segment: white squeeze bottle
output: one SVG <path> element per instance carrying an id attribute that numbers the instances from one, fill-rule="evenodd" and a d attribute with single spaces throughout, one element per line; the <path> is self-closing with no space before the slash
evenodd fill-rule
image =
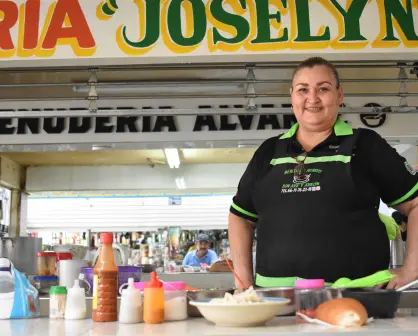
<path id="1" fill-rule="evenodd" d="M 65 313 L 65 319 L 76 320 L 81 319 L 85 319 L 87 314 L 86 300 L 84 288 L 79 287 L 79 279 L 76 279 L 73 287 L 68 289 L 66 304 Z"/>
<path id="2" fill-rule="evenodd" d="M 142 296 L 140 290 L 134 287 L 134 279 L 129 277 L 128 282 L 128 288 L 122 291 L 119 318 L 119 323 L 130 323 L 130 324 L 143 322 L 143 307 Z"/>

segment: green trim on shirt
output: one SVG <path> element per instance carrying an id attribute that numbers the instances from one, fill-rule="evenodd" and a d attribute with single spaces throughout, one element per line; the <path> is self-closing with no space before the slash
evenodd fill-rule
<path id="1" fill-rule="evenodd" d="M 236 210 L 241 213 L 254 218 L 258 218 L 257 214 L 252 213 L 245 210 L 240 207 L 234 203 L 232 203 L 231 206 Z"/>
<path id="2" fill-rule="evenodd" d="M 400 198 L 386 205 L 390 206 L 389 207 L 399 204 L 403 202 L 413 195 L 418 189 L 418 182 L 407 194 Z"/>
<path id="3" fill-rule="evenodd" d="M 347 163 L 351 162 L 351 156 L 337 155 L 332 155 L 334 156 L 312 157 L 307 157 L 304 161 L 305 164 L 319 163 L 324 162 L 340 162 Z M 282 158 L 272 159 L 270 163 L 272 165 L 277 165 L 281 164 L 292 163 L 296 164 L 298 163 L 295 158 L 289 157 L 285 157 L 287 158 Z M 303 161 L 304 156 L 298 156 L 298 160 Z"/>
<path id="4" fill-rule="evenodd" d="M 334 125 L 334 133 L 338 136 L 342 136 L 351 135 L 353 134 L 353 130 L 351 126 L 346 123 L 339 117 L 338 117 Z M 281 139 L 285 139 L 293 137 L 296 133 L 300 123 L 296 123 L 290 128 L 288 132 L 284 133 L 280 138 Z"/>

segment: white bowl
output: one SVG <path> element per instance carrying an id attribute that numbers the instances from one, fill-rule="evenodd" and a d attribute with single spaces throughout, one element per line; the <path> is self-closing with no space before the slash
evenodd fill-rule
<path id="1" fill-rule="evenodd" d="M 210 300 L 191 301 L 190 304 L 197 307 L 203 316 L 209 321 L 214 323 L 218 326 L 231 327 L 252 327 L 262 325 L 279 314 L 279 312 L 291 301 L 284 298 L 265 298 L 265 301 L 261 302 L 244 304 L 226 304 L 210 303 Z"/>

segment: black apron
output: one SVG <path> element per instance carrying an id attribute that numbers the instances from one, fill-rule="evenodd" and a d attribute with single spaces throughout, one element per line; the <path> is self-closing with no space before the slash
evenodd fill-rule
<path id="1" fill-rule="evenodd" d="M 281 139 L 276 142 L 275 157 L 282 163 L 271 166 L 256 182 L 253 192 L 253 201 L 258 214 L 257 233 L 256 273 L 265 279 L 294 277 L 309 278 L 321 278 L 328 282 L 333 282 L 342 277 L 355 279 L 370 275 L 389 266 L 389 242 L 386 230 L 378 215 L 379 198 L 362 195 L 357 192 L 352 178 L 351 163 L 346 161 L 351 160 L 359 130 L 354 130 L 354 135 L 339 136 L 339 148 L 332 151 L 320 152 L 312 151 L 308 153 L 306 160 L 307 177 L 301 180 L 295 179 L 292 172 L 297 163 L 285 163 L 297 155 L 290 150 L 292 139 Z"/>

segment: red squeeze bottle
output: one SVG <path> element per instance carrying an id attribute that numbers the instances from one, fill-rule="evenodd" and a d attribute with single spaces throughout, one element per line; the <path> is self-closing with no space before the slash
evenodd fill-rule
<path id="1" fill-rule="evenodd" d="M 93 305 L 92 320 L 96 322 L 110 322 L 117 321 L 117 312 L 118 280 L 118 268 L 115 262 L 112 244 L 113 244 L 113 233 L 101 233 L 100 238 L 101 245 L 97 262 L 94 268 L 93 293 Z"/>
<path id="2" fill-rule="evenodd" d="M 162 282 L 158 278 L 155 271 L 151 273 L 151 277 L 144 290 L 144 322 L 150 324 L 156 324 L 164 322 L 165 318 L 164 305 L 164 291 Z"/>

